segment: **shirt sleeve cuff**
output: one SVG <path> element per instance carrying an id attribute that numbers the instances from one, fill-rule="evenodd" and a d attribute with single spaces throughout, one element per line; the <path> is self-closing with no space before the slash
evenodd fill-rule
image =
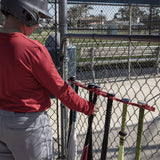
<path id="1" fill-rule="evenodd" d="M 94 104 L 90 102 L 88 102 L 89 109 L 84 113 L 85 115 L 90 116 L 92 113 L 94 109 Z"/>

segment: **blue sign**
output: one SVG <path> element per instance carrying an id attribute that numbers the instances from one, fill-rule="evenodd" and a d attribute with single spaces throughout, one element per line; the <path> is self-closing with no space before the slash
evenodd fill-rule
<path id="1" fill-rule="evenodd" d="M 82 3 L 86 2 L 101 3 L 99 2 L 104 3 L 118 3 L 122 4 L 120 3 L 127 4 L 139 4 L 154 5 L 160 5 L 160 0 L 68 0 L 66 1 L 73 2 L 79 2 L 80 3 L 81 2 Z"/>

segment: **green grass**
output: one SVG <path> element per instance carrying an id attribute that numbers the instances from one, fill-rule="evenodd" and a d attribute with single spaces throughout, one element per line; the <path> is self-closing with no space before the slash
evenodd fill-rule
<path id="1" fill-rule="evenodd" d="M 37 31 L 36 31 L 32 33 L 29 37 L 30 38 L 36 40 L 37 40 L 43 44 L 44 46 L 45 44 L 45 42 L 47 38 L 48 38 L 50 34 L 54 33 L 54 31 L 52 30 L 47 30 L 39 31 L 41 30 Z"/>

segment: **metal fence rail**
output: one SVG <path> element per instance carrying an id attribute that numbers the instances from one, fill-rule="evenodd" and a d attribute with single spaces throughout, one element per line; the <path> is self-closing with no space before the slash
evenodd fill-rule
<path id="1" fill-rule="evenodd" d="M 77 55 L 77 70 L 76 74 L 78 80 L 87 85 L 89 82 L 93 82 L 99 85 L 101 89 L 109 93 L 114 93 L 117 98 L 128 98 L 131 102 L 138 103 L 139 100 L 144 100 L 150 105 L 156 108 L 156 112 L 145 111 L 144 118 L 144 122 L 142 139 L 141 160 L 158 160 L 160 156 L 160 144 L 158 140 L 160 138 L 159 131 L 159 118 L 160 114 L 159 103 L 160 102 L 158 92 L 160 91 L 159 86 L 160 85 L 159 68 L 159 49 L 156 53 L 156 61 L 152 59 L 155 51 L 152 46 L 159 48 L 160 36 L 120 36 L 97 35 L 93 34 L 89 35 L 83 34 L 68 34 L 64 37 L 69 41 L 70 45 L 75 44 Z M 122 112 L 123 104 L 114 100 L 109 134 L 107 160 L 108 159 L 118 160 L 119 140 L 119 133 L 121 125 Z M 126 129 L 127 135 L 124 148 L 125 148 L 125 159 L 130 160 L 135 159 L 136 143 L 139 111 L 137 107 L 129 105 L 127 109 L 127 114 Z M 93 154 L 94 160 L 99 160 L 101 156 L 102 143 L 103 139 L 105 118 L 105 112 L 108 99 L 103 97 L 98 97 L 97 103 L 100 107 L 100 110 L 98 114 L 94 119 L 93 126 Z M 77 160 L 79 160 L 81 156 L 87 127 L 87 117 L 80 113 L 78 113 L 77 128 L 78 138 L 77 136 L 78 144 L 78 156 Z M 101 50 L 105 56 L 101 57 L 97 55 L 95 57 L 84 55 L 81 58 L 81 49 L 97 48 L 95 54 L 100 54 Z M 79 95 L 88 100 L 88 92 L 83 89 L 79 89 Z M 137 56 L 137 50 L 135 49 L 141 50 L 141 54 L 136 61 L 130 61 L 129 59 Z M 128 55 L 123 56 L 121 49 L 122 45 L 127 47 Z M 116 48 L 114 52 L 109 53 L 108 49 L 112 49 L 113 45 Z M 146 50 L 152 55 L 143 54 Z M 108 60 L 108 54 L 111 55 Z M 107 46 L 108 50 L 104 50 Z M 80 66 L 78 62 L 82 62 Z M 143 61 L 138 60 L 143 58 Z M 109 63 L 102 63 L 106 61 Z"/>

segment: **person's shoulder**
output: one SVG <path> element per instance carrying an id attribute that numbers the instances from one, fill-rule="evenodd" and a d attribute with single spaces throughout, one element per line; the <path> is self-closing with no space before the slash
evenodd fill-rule
<path id="1" fill-rule="evenodd" d="M 40 42 L 38 40 L 32 39 L 31 38 L 24 35 L 21 35 L 20 39 L 17 41 L 19 41 L 19 45 L 21 49 L 23 48 L 24 53 L 27 54 L 33 55 L 35 56 L 39 55 L 40 56 L 42 54 L 48 54 L 48 51 L 46 47 Z"/>
<path id="2" fill-rule="evenodd" d="M 44 47 L 41 42 L 37 41 L 39 40 L 32 39 L 28 37 L 27 38 L 24 34 L 23 37 L 24 41 L 25 39 L 25 43 L 24 44 L 33 48 L 43 48 Z"/>

